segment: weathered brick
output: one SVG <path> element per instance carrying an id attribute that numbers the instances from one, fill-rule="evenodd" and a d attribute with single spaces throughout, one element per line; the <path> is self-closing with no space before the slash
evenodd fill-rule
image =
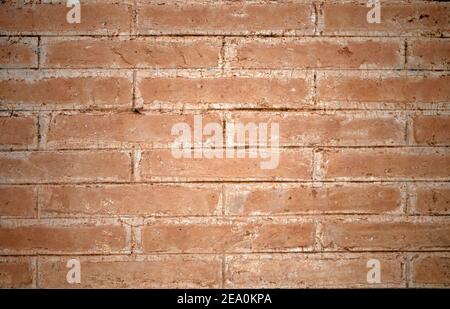
<path id="1" fill-rule="evenodd" d="M 325 73 L 319 76 L 318 81 L 318 95 L 320 100 L 325 101 L 383 103 L 393 103 L 397 104 L 416 103 L 444 103 L 449 101 L 450 97 L 450 87 L 448 87 L 450 80 L 450 75 L 441 74 L 414 74 L 409 76 L 405 75 L 374 73 L 356 73 L 351 74 L 341 73 L 333 74 Z"/>
<path id="2" fill-rule="evenodd" d="M 13 217 L 35 217 L 37 212 L 36 206 L 36 202 L 34 200 L 34 191 L 32 187 L 18 186 L 0 186 L 0 216 Z"/>
<path id="3" fill-rule="evenodd" d="M 232 66 L 238 68 L 252 68 L 263 69 L 270 68 L 274 69 L 309 68 L 341 68 L 366 69 L 399 68 L 403 65 L 402 52 L 403 41 L 395 40 L 361 39 L 326 39 L 309 38 L 307 39 L 296 39 L 248 40 L 236 41 L 236 55 L 232 62 Z"/>
<path id="4" fill-rule="evenodd" d="M 137 26 L 139 34 L 246 34 L 279 34 L 312 33 L 314 28 L 312 15 L 314 10 L 311 4 L 293 3 L 266 3 L 262 4 L 254 3 L 217 3 L 213 4 L 193 2 L 187 3 L 167 3 L 140 4 L 137 18 L 138 22 Z"/>
<path id="5" fill-rule="evenodd" d="M 408 49 L 409 53 L 407 62 L 409 68 L 414 69 L 441 69 L 446 70 L 450 69 L 450 39 L 415 39 L 408 41 Z"/>
<path id="6" fill-rule="evenodd" d="M 33 286 L 33 272 L 34 272 L 32 264 L 31 259 L 27 258 L 2 258 L 0 261 L 0 288 L 29 288 Z"/>
<path id="7" fill-rule="evenodd" d="M 125 152 L 87 151 L 77 151 L 73 152 L 22 152 L 0 153 L 0 181 L 4 183 L 28 183 L 35 182 L 39 183 L 62 182 L 105 181 L 128 181 L 131 173 L 131 159 L 129 154 Z"/>
<path id="8" fill-rule="evenodd" d="M 32 116 L 0 116 L 0 148 L 9 148 L 22 149 L 31 148 L 36 146 L 38 133 L 37 123 L 37 119 Z"/>
<path id="9" fill-rule="evenodd" d="M 0 68 L 36 68 L 38 59 L 37 50 L 37 44 L 38 40 L 37 38 L 5 37 L 0 37 Z"/>
<path id="10" fill-rule="evenodd" d="M 430 286 L 448 287 L 450 284 L 450 256 L 447 254 L 434 254 L 432 255 L 422 254 L 412 260 L 412 281 L 414 286 Z"/>
<path id="11" fill-rule="evenodd" d="M 414 137 L 415 142 L 419 144 L 426 145 L 446 145 L 450 144 L 450 116 L 448 115 L 437 116 L 431 115 L 428 116 L 422 115 L 414 117 L 413 121 Z"/>
<path id="12" fill-rule="evenodd" d="M 450 214 L 450 186 L 446 185 L 432 185 L 434 184 L 427 185 L 423 184 L 416 187 L 414 191 L 415 194 L 414 199 L 414 209 L 415 213 L 427 215 L 436 214 Z"/>
<path id="13" fill-rule="evenodd" d="M 71 38 L 67 39 L 53 38 L 44 38 L 42 42 L 42 67 L 53 68 L 168 68 L 204 68 L 217 67 L 221 45 L 221 40 L 213 38 L 209 39 L 186 38 L 180 39 L 166 38 L 162 39 L 156 38 L 115 38 Z"/>
<path id="14" fill-rule="evenodd" d="M 41 217 L 88 216 L 107 216 L 130 215 L 150 216 L 211 215 L 218 213 L 222 198 L 220 186 L 196 185 L 175 185 L 154 184 L 146 185 L 70 186 L 52 186 L 41 188 L 39 197 Z"/>
<path id="15" fill-rule="evenodd" d="M 194 114 L 164 114 L 160 113 L 144 114 L 131 113 L 97 114 L 59 114 L 52 117 L 47 138 L 47 146 L 54 148 L 74 148 L 123 147 L 135 145 L 139 145 L 143 147 L 156 147 L 160 146 L 167 147 L 171 145 L 177 137 L 171 134 L 171 130 L 173 126 L 179 123 L 185 123 L 194 128 Z M 222 124 L 222 118 L 220 114 L 211 112 L 200 115 L 203 123 L 206 124 L 212 122 Z M 207 135 L 202 140 L 206 141 Z"/>
<path id="16" fill-rule="evenodd" d="M 313 288 L 386 287 L 404 287 L 402 266 L 403 262 L 401 257 L 396 255 L 382 255 L 378 253 L 369 255 L 355 254 L 311 254 L 253 255 L 228 256 L 225 277 L 225 288 Z M 367 279 L 367 274 L 369 270 L 366 263 L 372 259 L 379 259 L 381 266 L 381 284 L 368 284 Z"/>
<path id="17" fill-rule="evenodd" d="M 14 3 L 5 3 L 0 5 L 0 34 L 61 34 L 65 35 L 78 34 L 92 34 L 113 35 L 130 33 L 132 21 L 132 6 L 130 1 L 124 1 L 120 2 L 106 0 L 94 2 L 86 3 L 81 3 L 81 23 L 68 23 L 66 17 L 71 8 L 66 8 L 66 3 L 62 1 L 58 3 L 46 3 L 20 4 L 21 1 Z"/>
<path id="18" fill-rule="evenodd" d="M 447 249 L 450 245 L 450 226 L 448 220 L 445 219 L 434 222 L 430 222 L 422 220 L 408 221 L 370 221 L 362 219 L 358 220 L 353 219 L 352 221 L 347 220 L 323 222 L 323 233 L 322 242 L 325 248 L 332 250 L 336 250 L 357 251 L 361 250 L 368 251 L 401 251 L 430 250 L 442 248 Z"/>
<path id="19" fill-rule="evenodd" d="M 39 286 L 43 288 L 132 288 L 219 288 L 221 284 L 221 274 L 222 264 L 221 259 L 213 256 L 164 255 L 160 256 L 139 256 L 135 258 L 125 257 L 74 257 L 80 261 L 81 275 L 81 283 L 71 285 L 66 282 L 67 269 L 66 264 L 69 259 L 54 257 L 39 259 Z"/>
<path id="20" fill-rule="evenodd" d="M 245 125 L 252 124 L 267 123 L 269 128 L 274 124 L 279 124 L 279 134 L 280 144 L 288 146 L 319 145 L 353 146 L 378 145 L 401 145 L 405 144 L 405 120 L 392 114 L 370 114 L 348 113 L 337 114 L 309 113 L 273 113 L 251 112 L 231 113 L 228 118 L 230 122 L 241 123 Z"/>
<path id="21" fill-rule="evenodd" d="M 328 150 L 324 152 L 324 159 L 322 165 L 325 175 L 325 179 L 347 179 L 347 178 L 364 180 L 371 179 L 410 179 L 414 180 L 423 179 L 449 179 L 450 171 L 450 157 L 448 149 L 444 148 L 365 148 L 361 149 L 344 149 Z"/>
<path id="22" fill-rule="evenodd" d="M 45 71 L 22 71 L 4 71 L 0 73 L 0 105 L 2 108 L 41 109 L 68 109 L 81 108 L 85 109 L 92 108 L 122 108 L 126 107 L 131 108 L 132 104 L 132 82 L 130 73 L 114 72 L 65 72 L 61 74 Z"/>
<path id="23" fill-rule="evenodd" d="M 106 254 L 127 252 L 127 237 L 125 227 L 116 225 L 105 225 L 83 224 L 66 226 L 54 224 L 35 224 L 27 226 L 6 226 L 2 225 L 0 228 L 0 252 L 3 254 L 51 254 L 55 253 L 68 254 L 81 254 L 85 253 L 94 254 Z"/>
<path id="24" fill-rule="evenodd" d="M 365 185 L 349 184 L 341 184 L 318 187 L 318 188 L 303 185 L 278 185 L 274 184 L 270 185 L 265 184 L 257 185 L 227 185 L 225 205 L 227 214 L 234 215 L 258 215 L 281 214 L 304 214 L 308 213 L 321 214 L 351 213 L 366 214 L 378 214 L 398 211 L 401 203 L 401 197 L 399 188 L 391 185 L 379 185 L 369 184 Z"/>
<path id="25" fill-rule="evenodd" d="M 185 223 L 153 222 L 146 226 L 142 227 L 142 241 L 143 251 L 148 253 L 157 252 L 186 253 L 186 252 L 199 253 L 242 252 L 254 252 L 298 250 L 313 245 L 314 241 L 314 223 L 286 222 L 282 223 L 272 222 L 231 222 L 205 222 Z"/>
<path id="26" fill-rule="evenodd" d="M 263 169 L 261 164 L 265 162 L 271 164 L 275 160 L 259 158 L 249 158 L 249 151 L 245 151 L 245 158 L 227 158 L 225 153 L 225 159 L 215 158 L 175 158 L 170 150 L 160 149 L 155 150 L 143 152 L 140 167 L 140 172 L 143 179 L 152 180 L 170 179 L 179 180 L 187 179 L 192 180 L 198 179 L 202 180 L 281 180 L 288 179 L 292 180 L 305 179 L 311 179 L 312 165 L 312 152 L 308 149 L 272 149 L 268 149 L 266 154 L 268 154 L 274 158 L 278 156 L 279 160 L 279 164 L 272 169 Z"/>
<path id="27" fill-rule="evenodd" d="M 422 33 L 438 36 L 449 32 L 448 16 L 450 8 L 449 3 L 439 3 L 435 1 L 431 3 L 381 3 L 381 23 L 369 23 L 367 20 L 367 13 L 372 9 L 366 7 L 367 2 L 361 1 L 356 3 L 324 3 L 322 7 L 323 15 L 323 33 L 328 34 L 358 34 L 363 35 L 367 34 L 390 35 L 414 35 Z"/>
<path id="28" fill-rule="evenodd" d="M 157 106 L 158 103 L 171 103 L 192 104 L 198 106 L 202 104 L 213 104 L 217 105 L 221 103 L 242 107 L 257 107 L 261 108 L 268 107 L 286 106 L 291 107 L 311 106 L 313 103 L 311 100 L 311 80 L 303 77 L 284 78 L 272 77 L 274 78 L 258 77 L 210 77 L 196 78 L 174 77 L 146 77 L 142 76 L 138 82 L 138 88 L 142 102 L 151 106 Z"/>

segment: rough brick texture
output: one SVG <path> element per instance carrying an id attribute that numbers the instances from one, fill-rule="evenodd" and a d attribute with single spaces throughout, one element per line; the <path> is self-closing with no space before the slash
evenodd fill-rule
<path id="1" fill-rule="evenodd" d="M 347 0 L 212 1 L 208 0 L 81 0 L 81 23 L 68 23 L 66 1 L 0 1 L 0 288 L 305 288 L 450 287 L 450 2 L 417 0 L 381 1 L 381 24 L 367 22 L 367 0 Z M 81 283 L 67 282 L 68 260 L 78 260 L 81 268 Z M 377 259 L 381 266 L 381 282 L 368 282 L 369 261 Z M 182 157 L 174 153 L 172 146 L 185 146 Z M 243 132 L 230 130 L 238 124 Z M 181 134 L 180 125 L 191 130 Z M 184 135 L 184 144 L 175 143 Z"/>

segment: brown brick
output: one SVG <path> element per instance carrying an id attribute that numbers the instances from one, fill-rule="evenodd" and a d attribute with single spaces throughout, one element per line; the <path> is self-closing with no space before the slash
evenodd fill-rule
<path id="1" fill-rule="evenodd" d="M 442 69 L 446 70 L 450 69 L 450 39 L 418 39 L 408 41 L 408 49 L 409 53 L 408 58 L 408 64 L 409 68 L 416 69 Z"/>
<path id="2" fill-rule="evenodd" d="M 53 186 L 40 189 L 40 205 L 41 216 L 50 217 L 79 216 L 107 216 L 130 215 L 150 216 L 207 215 L 214 215 L 219 211 L 221 198 L 221 186 L 195 185 L 190 186 L 184 185 L 174 185 L 155 184 L 151 185 L 73 186 Z"/>
<path id="3" fill-rule="evenodd" d="M 54 68 L 135 68 L 201 68 L 216 67 L 218 64 L 221 41 L 217 39 L 176 39 L 142 38 L 131 39 L 127 38 L 78 38 L 72 39 L 48 38 L 43 40 L 43 67 Z"/>
<path id="4" fill-rule="evenodd" d="M 0 288 L 28 288 L 32 287 L 33 283 L 33 268 L 31 264 L 31 260 L 28 258 L 2 258 L 0 261 Z"/>
<path id="5" fill-rule="evenodd" d="M 47 146 L 55 148 L 73 148 L 124 147 L 138 144 L 144 147 L 156 147 L 160 146 L 169 147 L 177 137 L 171 134 L 171 130 L 174 125 L 182 122 L 194 127 L 194 114 L 175 114 L 157 113 L 149 114 L 127 113 L 115 113 L 113 114 L 77 114 L 67 115 L 63 114 L 55 115 L 50 122 L 50 127 L 47 137 Z M 206 113 L 201 115 L 204 124 L 211 122 L 222 123 L 222 117 L 217 113 Z"/>
<path id="6" fill-rule="evenodd" d="M 447 254 L 437 254 L 435 255 L 421 255 L 414 259 L 412 263 L 412 281 L 415 286 L 424 286 L 431 285 L 441 287 L 446 287 L 450 286 L 450 256 Z"/>
<path id="7" fill-rule="evenodd" d="M 81 3 L 81 22 L 71 24 L 67 22 L 66 16 L 70 9 L 66 7 L 66 2 L 55 3 L 25 4 L 21 7 L 17 4 L 5 3 L 0 6 L 0 34 L 88 34 L 95 34 L 112 35 L 131 32 L 132 8 L 130 1 L 114 2 L 106 0 L 95 3 Z"/>
<path id="8" fill-rule="evenodd" d="M 37 119 L 34 117 L 26 116 L 8 117 L 0 116 L 0 148 L 18 148 L 23 149 L 30 148 L 36 145 L 38 132 L 37 125 Z"/>
<path id="9" fill-rule="evenodd" d="M 352 68 L 356 69 L 361 68 L 375 69 L 388 68 L 399 68 L 403 65 L 402 52 L 402 41 L 387 40 L 363 39 L 324 39 L 308 38 L 310 39 L 280 40 L 253 40 L 237 41 L 236 57 L 232 63 L 232 66 L 238 68 L 253 68 L 264 69 L 268 68 L 279 69 L 304 68 Z"/>
<path id="10" fill-rule="evenodd" d="M 441 116 L 418 116 L 414 117 L 413 121 L 414 129 L 414 138 L 417 144 L 437 145 L 446 145 L 450 144 L 450 115 L 445 115 Z"/>
<path id="11" fill-rule="evenodd" d="M 37 53 L 37 38 L 28 38 L 10 37 L 12 38 L 0 37 L 0 68 L 33 68 L 37 67 L 37 62 L 38 58 Z"/>
<path id="12" fill-rule="evenodd" d="M 245 252 L 279 251 L 294 250 L 298 250 L 313 245 L 314 241 L 314 225 L 311 223 L 301 223 L 297 222 L 287 223 L 258 222 L 250 223 L 226 222 L 210 223 L 206 222 L 200 223 L 173 223 L 156 222 L 142 228 L 142 238 L 143 250 L 148 253 L 157 252 L 184 253 L 188 252 L 195 253 Z"/>
<path id="13" fill-rule="evenodd" d="M 324 152 L 324 157 L 323 166 L 326 179 L 342 179 L 340 178 L 365 179 L 448 179 L 450 174 L 450 156 L 447 148 L 381 148 L 371 149 L 367 148 L 365 149 L 351 149 L 331 150 Z"/>
<path id="14" fill-rule="evenodd" d="M 29 226 L 8 227 L 4 226 L 0 227 L 0 252 L 3 254 L 49 254 L 57 253 L 66 254 L 70 253 L 74 254 L 81 253 L 97 254 L 104 253 L 119 253 L 127 250 L 127 235 L 124 227 L 111 225 L 74 225 L 70 226 L 37 224 Z"/>
<path id="15" fill-rule="evenodd" d="M 172 155 L 171 150 L 156 150 L 143 152 L 140 168 L 142 178 L 149 180 L 168 179 L 174 179 L 178 180 L 187 179 L 192 180 L 196 179 L 207 180 L 257 180 L 310 179 L 312 170 L 312 155 L 311 150 L 279 149 L 268 150 L 273 157 L 279 156 L 279 164 L 272 169 L 261 169 L 262 162 L 269 162 L 271 159 L 253 158 L 249 158 L 249 152 L 246 151 L 246 158 L 214 158 L 210 159 L 205 157 L 201 158 L 176 158 Z"/>
<path id="16" fill-rule="evenodd" d="M 36 182 L 40 183 L 74 181 L 74 182 L 93 181 L 125 181 L 129 180 L 131 171 L 131 159 L 129 153 L 119 152 L 107 152 L 95 151 L 89 152 L 78 151 L 74 152 L 64 152 L 60 153 L 48 152 L 24 152 L 0 153 L 0 178 L 3 183 L 25 183 Z"/>
<path id="17" fill-rule="evenodd" d="M 292 146 L 315 145 L 361 146 L 368 145 L 401 145 L 405 144 L 405 121 L 402 119 L 391 114 L 357 114 L 359 113 L 335 114 L 303 113 L 281 113 L 244 112 L 230 114 L 230 119 L 235 122 L 244 124 L 255 123 L 253 124 L 268 123 L 270 128 L 273 123 L 279 124 L 279 137 L 281 145 Z"/>
<path id="18" fill-rule="evenodd" d="M 262 4 L 250 3 L 219 3 L 215 4 L 192 2 L 190 3 L 173 3 L 143 4 L 139 6 L 138 17 L 138 33 L 145 34 L 266 34 L 312 33 L 314 27 L 312 18 L 313 8 L 311 4 L 291 3 L 266 3 Z"/>
<path id="19" fill-rule="evenodd" d="M 168 256 L 140 256 L 136 258 L 120 257 L 75 257 L 80 261 L 81 275 L 81 284 L 68 284 L 66 280 L 67 270 L 66 264 L 69 259 L 55 257 L 39 259 L 39 286 L 45 288 L 68 288 L 72 287 L 93 288 L 219 288 L 221 284 L 221 275 L 222 263 L 219 258 L 211 256 L 166 255 Z"/>
<path id="20" fill-rule="evenodd" d="M 418 221 L 380 222 L 376 221 L 358 220 L 350 221 L 329 221 L 323 222 L 323 235 L 322 242 L 325 248 L 336 250 L 359 250 L 372 251 L 376 250 L 385 251 L 397 251 L 428 250 L 436 248 L 448 248 L 450 245 L 450 226 L 448 220 L 441 220 L 436 222 Z"/>
<path id="21" fill-rule="evenodd" d="M 144 77 L 138 82 L 138 86 L 142 101 L 147 104 L 154 105 L 160 102 L 190 104 L 198 105 L 202 103 L 218 104 L 220 103 L 231 104 L 244 107 L 260 107 L 293 106 L 297 107 L 311 105 L 310 94 L 310 81 L 305 78 L 289 78 L 221 77 L 187 78 L 179 77 L 175 78 L 167 77 Z"/>
<path id="22" fill-rule="evenodd" d="M 323 16 L 323 24 L 325 34 L 362 34 L 399 35 L 412 35 L 420 33 L 438 35 L 449 32 L 448 16 L 450 7 L 447 3 L 402 3 L 395 4 L 381 3 L 381 23 L 376 23 L 370 24 L 367 20 L 367 14 L 371 9 L 366 7 L 366 2 L 362 1 L 359 3 L 326 3 L 322 6 Z"/>
<path id="23" fill-rule="evenodd" d="M 322 75 L 318 80 L 318 93 L 320 100 L 327 101 L 344 101 L 377 103 L 429 103 L 448 102 L 450 98 L 450 87 L 447 86 L 450 82 L 450 76 L 442 75 L 416 75 L 406 76 L 382 74 L 367 74 L 367 76 L 358 73 L 354 74 L 336 74 Z"/>
<path id="24" fill-rule="evenodd" d="M 345 213 L 376 214 L 399 211 L 401 200 L 399 188 L 389 185 L 377 185 L 369 184 L 365 185 L 347 184 L 342 184 L 332 185 L 315 188 L 310 186 L 292 185 L 262 185 L 230 185 L 226 186 L 226 200 L 225 204 L 227 214 L 234 215 L 257 215 L 280 214 L 302 214 L 309 213 L 328 214 Z"/>
<path id="25" fill-rule="evenodd" d="M 32 187 L 12 186 L 0 186 L 0 216 L 23 217 L 36 217 L 36 207 L 34 199 L 34 191 Z"/>
<path id="26" fill-rule="evenodd" d="M 443 186 L 435 185 L 421 185 L 416 188 L 415 193 L 415 212 L 421 214 L 429 215 L 430 214 L 450 214 L 450 186 L 442 185 Z"/>
<path id="27" fill-rule="evenodd" d="M 18 72 L 6 72 L 0 75 L 0 106 L 10 108 L 19 107 L 25 109 L 52 109 L 97 108 L 126 107 L 131 108 L 132 104 L 132 83 L 131 76 L 127 73 L 115 72 L 107 73 L 103 72 L 93 73 L 65 73 L 64 75 L 41 71 L 38 73 L 34 71 L 22 71 Z"/>
<path id="28" fill-rule="evenodd" d="M 311 288 L 387 287 L 403 287 L 402 261 L 401 257 L 394 255 L 382 255 L 378 253 L 369 255 L 353 254 L 294 254 L 272 255 L 245 255 L 228 257 L 225 275 L 225 288 Z M 368 284 L 367 279 L 367 274 L 370 269 L 366 265 L 370 259 L 379 259 L 381 266 L 381 284 Z"/>

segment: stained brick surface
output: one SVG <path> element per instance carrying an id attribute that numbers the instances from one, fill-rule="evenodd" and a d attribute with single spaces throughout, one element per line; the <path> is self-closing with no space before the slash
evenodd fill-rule
<path id="1" fill-rule="evenodd" d="M 450 287 L 450 29 L 450 3 L 445 1 L 382 1 L 381 24 L 368 24 L 366 0 L 338 1 L 286 0 L 275 1 L 143 0 L 81 0 L 81 24 L 66 22 L 66 1 L 0 1 L 0 288 L 69 288 L 73 287 L 186 288 L 406 287 Z M 177 125 L 197 126 L 201 116 L 200 133 L 192 133 L 188 157 L 178 158 L 172 153 Z M 252 124 L 279 125 L 279 139 L 250 141 Z M 81 284 L 71 284 L 66 280 L 68 260 L 77 259 L 81 267 Z M 376 258 L 381 264 L 381 283 L 367 282 L 368 261 Z M 228 142 L 228 131 L 234 123 L 244 124 L 243 140 Z M 279 154 L 274 168 L 261 168 L 275 154 Z M 232 157 L 226 156 L 229 145 L 238 147 Z M 223 143 L 217 147 L 209 146 L 216 138 Z"/>

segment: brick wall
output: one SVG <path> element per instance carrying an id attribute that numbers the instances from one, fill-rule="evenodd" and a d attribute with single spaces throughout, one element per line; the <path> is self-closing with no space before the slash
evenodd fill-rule
<path id="1" fill-rule="evenodd" d="M 366 1 L 207 1 L 81 0 L 81 24 L 67 24 L 65 1 L 37 1 L 33 4 L 7 0 L 0 3 L 0 287 L 373 287 L 442 287 L 450 285 L 450 30 L 450 3 L 443 1 L 382 1 L 381 24 L 368 24 Z M 192 124 L 199 114 L 205 122 L 279 123 L 279 165 L 274 169 L 260 169 L 258 158 L 176 158 L 171 154 L 172 126 L 181 122 Z M 67 260 L 78 259 L 81 265 L 81 283 L 71 285 L 66 281 Z M 381 283 L 374 284 L 367 282 L 367 262 L 373 258 L 381 262 Z"/>

